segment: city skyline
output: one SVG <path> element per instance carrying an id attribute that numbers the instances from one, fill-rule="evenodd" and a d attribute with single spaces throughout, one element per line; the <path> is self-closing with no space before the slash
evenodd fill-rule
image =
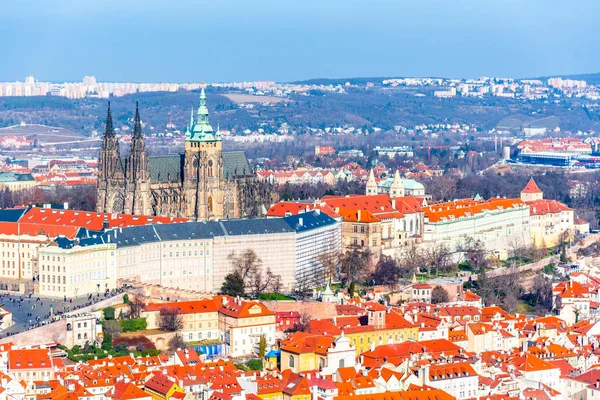
<path id="1" fill-rule="evenodd" d="M 597 72 L 599 58 L 598 45 L 588 33 L 594 28 L 593 16 L 600 6 L 592 1 L 581 0 L 574 3 L 554 2 L 552 8 L 538 0 L 527 2 L 503 1 L 481 7 L 472 0 L 449 4 L 433 0 L 422 2 L 392 2 L 380 1 L 367 5 L 342 3 L 336 0 L 323 4 L 312 1 L 283 5 L 267 0 L 254 1 L 251 6 L 241 3 L 198 4 L 185 1 L 167 7 L 156 1 L 147 2 L 143 9 L 133 2 L 106 2 L 83 5 L 69 0 L 50 6 L 38 1 L 9 4 L 0 18 L 0 41 L 6 58 L 12 62 L 0 65 L 2 80 L 19 80 L 29 73 L 45 81 L 72 81 L 93 73 L 102 81 L 166 82 L 272 80 L 281 82 L 318 78 L 418 76 L 462 77 L 485 76 L 507 76 L 520 78 Z"/>

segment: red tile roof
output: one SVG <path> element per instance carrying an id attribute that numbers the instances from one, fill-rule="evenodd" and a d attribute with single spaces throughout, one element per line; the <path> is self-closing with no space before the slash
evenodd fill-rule
<path id="1" fill-rule="evenodd" d="M 542 192 L 537 185 L 533 178 L 530 178 L 530 179 L 526 186 L 522 191 L 521 193 L 542 193 Z"/>
<path id="2" fill-rule="evenodd" d="M 50 369 L 53 367 L 49 349 L 23 349 L 19 350 L 8 350 L 8 366 L 9 370 L 30 369 L 34 369 L 38 370 L 42 369 Z"/>
<path id="3" fill-rule="evenodd" d="M 191 314 L 209 312 L 218 312 L 220 305 L 216 299 L 203 299 L 201 300 L 188 301 L 165 303 L 150 303 L 144 307 L 144 311 L 159 311 L 162 309 L 177 309 L 182 314 Z"/>
<path id="4" fill-rule="evenodd" d="M 46 208 L 32 207 L 22 216 L 19 222 L 46 225 L 78 227 L 86 228 L 92 230 L 102 230 L 105 219 L 109 222 L 109 227 L 118 227 L 137 226 L 158 223 L 168 224 L 166 223 L 186 222 L 187 218 L 177 218 L 154 216 L 143 216 L 124 214 L 115 214 L 69 210 Z"/>

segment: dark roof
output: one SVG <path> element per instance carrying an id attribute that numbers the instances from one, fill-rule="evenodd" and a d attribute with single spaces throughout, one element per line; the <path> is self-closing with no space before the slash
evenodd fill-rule
<path id="1" fill-rule="evenodd" d="M 16 182 L 31 181 L 35 181 L 35 178 L 29 173 L 8 172 L 4 172 L 0 171 L 0 182 Z"/>
<path id="2" fill-rule="evenodd" d="M 162 156 L 149 156 L 150 174 L 150 178 L 153 182 L 176 181 L 181 181 L 183 176 L 184 154 L 171 154 Z M 253 170 L 243 151 L 222 152 L 223 160 L 223 175 L 226 179 L 244 176 L 248 177 L 253 175 Z"/>
<path id="3" fill-rule="evenodd" d="M 337 222 L 326 214 L 313 211 L 289 217 L 281 218 L 266 218 L 197 222 L 187 222 L 168 224 L 159 224 L 109 229 L 103 233 L 86 230 L 78 235 L 80 246 L 86 246 L 107 243 L 116 243 L 118 248 L 140 245 L 146 243 L 181 240 L 208 239 L 216 237 L 246 235 L 255 235 L 277 233 L 293 233 L 306 231 L 335 223 Z M 58 246 L 62 248 L 71 248 L 77 242 L 61 237 L 57 242 Z M 299 224 L 302 217 L 302 225 Z"/>
<path id="4" fill-rule="evenodd" d="M 309 230 L 318 228 L 329 225 L 335 224 L 336 220 L 332 218 L 323 212 L 317 211 L 307 212 L 301 213 L 283 218 L 284 221 L 293 229 L 297 232 L 303 232 Z"/>
<path id="5" fill-rule="evenodd" d="M 171 155 L 157 156 L 149 156 L 150 179 L 154 182 L 169 181 L 181 181 L 183 174 L 183 168 L 184 154 L 169 154 Z"/>
<path id="6" fill-rule="evenodd" d="M 0 210 L 0 222 L 18 222 L 21 217 L 25 214 L 28 209 L 26 208 L 22 208 L 24 209 L 14 209 Z"/>
<path id="7" fill-rule="evenodd" d="M 253 170 L 249 163 L 244 151 L 231 151 L 222 153 L 223 161 L 223 176 L 227 179 L 235 177 L 249 176 L 253 176 Z"/>
<path id="8" fill-rule="evenodd" d="M 284 220 L 280 218 L 258 218 L 256 219 L 245 219 L 220 221 L 223 228 L 227 235 L 240 235 L 263 234 L 277 233 L 294 232 Z"/>
<path id="9" fill-rule="evenodd" d="M 209 221 L 207 222 L 190 222 L 173 224 L 155 225 L 154 227 L 157 234 L 161 241 L 188 240 L 199 239 L 203 238 L 207 239 L 216 236 L 223 235 L 223 230 L 217 221 Z"/>

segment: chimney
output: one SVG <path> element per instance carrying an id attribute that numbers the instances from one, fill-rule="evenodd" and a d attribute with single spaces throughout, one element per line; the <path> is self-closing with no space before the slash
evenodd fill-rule
<path id="1" fill-rule="evenodd" d="M 299 225 L 302 226 L 303 226 L 303 218 L 301 218 L 303 217 L 299 218 Z"/>
<path id="2" fill-rule="evenodd" d="M 105 218 L 103 222 L 103 229 L 109 229 L 109 223 L 108 218 L 106 215 Z"/>
<path id="3" fill-rule="evenodd" d="M 69 204 L 68 202 L 64 202 L 63 204 L 63 208 L 64 210 L 68 210 L 69 208 Z"/>
<path id="4" fill-rule="evenodd" d="M 361 210 L 358 210 L 357 216 L 357 220 L 360 221 L 361 219 Z"/>

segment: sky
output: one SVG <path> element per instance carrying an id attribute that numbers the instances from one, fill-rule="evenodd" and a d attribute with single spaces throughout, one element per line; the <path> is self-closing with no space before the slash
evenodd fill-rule
<path id="1" fill-rule="evenodd" d="M 600 72 L 600 37 L 597 21 L 600 10 L 600 0 L 217 0 L 2 0 L 0 11 L 0 81 L 21 81 L 29 74 L 42 81 L 80 81 L 84 75 L 94 75 L 100 81 L 163 82 L 225 82 L 249 80 L 271 80 L 280 82 L 318 78 L 430 76 L 458 78 L 488 76 L 516 78 Z"/>

